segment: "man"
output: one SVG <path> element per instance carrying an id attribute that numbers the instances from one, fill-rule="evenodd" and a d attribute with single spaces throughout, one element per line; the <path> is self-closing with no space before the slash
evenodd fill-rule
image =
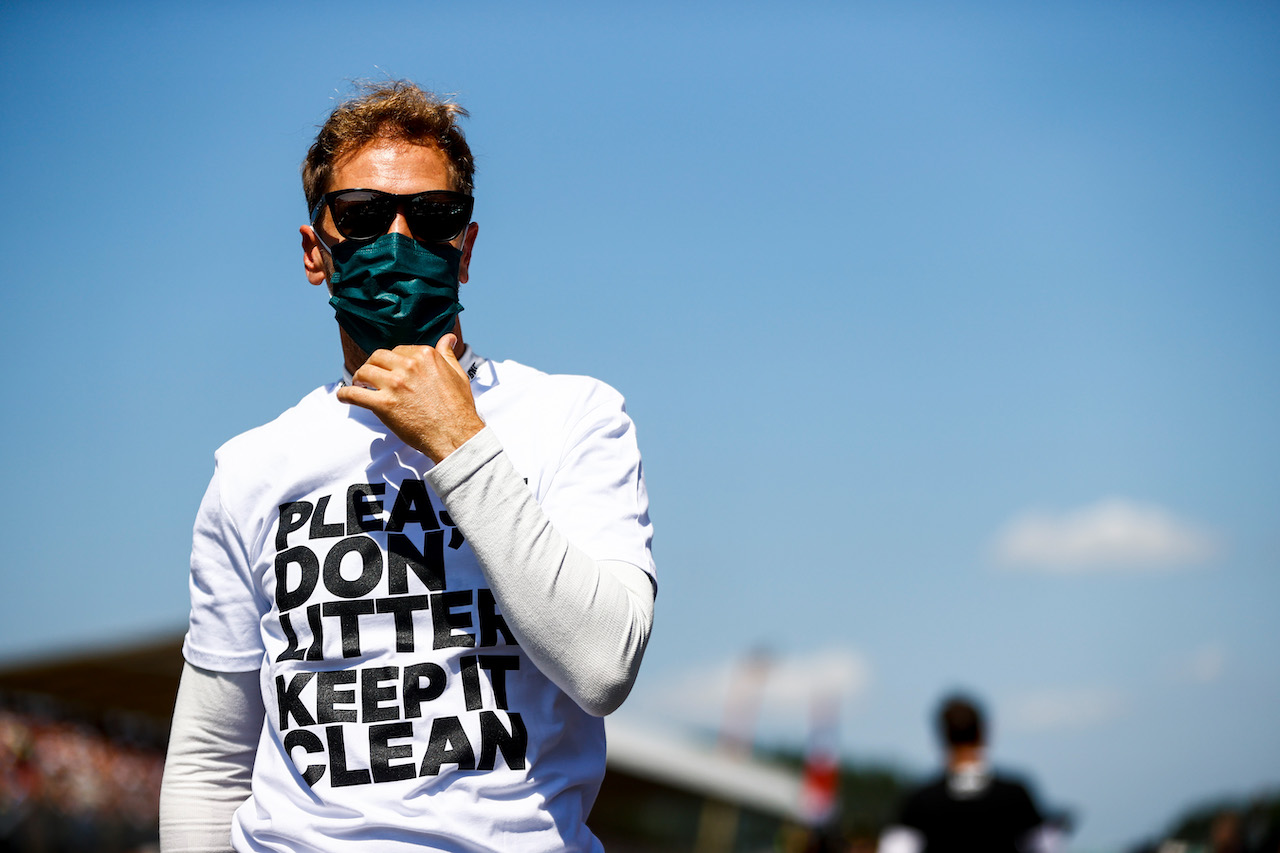
<path id="1" fill-rule="evenodd" d="M 462 109 L 404 82 L 371 88 L 333 111 L 306 157 L 302 176 L 311 220 L 301 228 L 305 273 L 312 285 L 326 284 L 340 328 L 344 379 L 316 390 L 278 418 L 223 445 L 195 525 L 191 573 L 192 610 L 162 794 L 161 845 L 169 851 L 599 850 L 585 823 L 605 768 L 603 720 L 629 693 L 648 639 L 655 590 L 647 500 L 633 426 L 616 391 L 587 377 L 550 376 L 513 362 L 485 360 L 462 341 L 457 287 L 467 280 L 478 228 L 471 220 L 473 160 L 456 121 Z"/>
<path id="2" fill-rule="evenodd" d="M 937 719 L 946 754 L 946 773 L 910 794 L 898 822 L 883 834 L 879 848 L 882 853 L 971 853 L 1000 853 L 1020 851 L 1053 851 L 1061 840 L 1058 831 L 1046 824 L 1026 787 L 1018 781 L 993 773 L 984 759 L 985 725 L 977 705 L 965 697 L 953 696 L 943 702 Z"/>

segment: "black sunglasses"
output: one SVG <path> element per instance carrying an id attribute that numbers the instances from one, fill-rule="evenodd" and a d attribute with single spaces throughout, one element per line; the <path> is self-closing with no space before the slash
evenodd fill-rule
<path id="1" fill-rule="evenodd" d="M 431 243 L 447 242 L 457 237 L 469 223 L 473 208 L 473 197 L 450 191 L 430 191 L 413 194 L 394 194 L 371 189 L 343 189 L 324 194 L 311 212 L 312 226 L 318 223 L 325 206 L 329 207 L 335 228 L 344 239 L 371 240 L 388 232 L 398 210 L 403 209 L 412 236 L 420 242 Z"/>

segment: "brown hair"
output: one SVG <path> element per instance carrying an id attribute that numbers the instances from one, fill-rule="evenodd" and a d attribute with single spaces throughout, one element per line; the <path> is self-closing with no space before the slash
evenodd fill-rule
<path id="1" fill-rule="evenodd" d="M 433 147 L 444 153 L 454 190 L 471 196 L 474 188 L 474 160 L 456 119 L 469 116 L 465 109 L 420 88 L 410 81 L 401 81 L 357 83 L 360 94 L 338 105 L 323 124 L 302 165 L 302 179 L 308 210 L 312 209 L 328 189 L 335 163 L 377 139 L 396 140 Z"/>

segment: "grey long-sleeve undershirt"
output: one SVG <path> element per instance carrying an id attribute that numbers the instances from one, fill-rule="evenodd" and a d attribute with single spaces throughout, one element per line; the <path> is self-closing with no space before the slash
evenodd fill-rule
<path id="1" fill-rule="evenodd" d="M 533 663 L 587 712 L 600 717 L 615 710 L 630 692 L 644 653 L 653 619 L 654 586 L 647 572 L 627 562 L 591 559 L 556 530 L 507 458 L 497 437 L 487 427 L 431 470 L 426 476 L 475 552 L 509 628 Z M 161 848 L 164 853 L 208 853 L 229 850 L 232 813 L 249 796 L 252 765 L 265 718 L 258 672 L 216 673 L 186 664 L 179 687 L 161 793 Z"/>

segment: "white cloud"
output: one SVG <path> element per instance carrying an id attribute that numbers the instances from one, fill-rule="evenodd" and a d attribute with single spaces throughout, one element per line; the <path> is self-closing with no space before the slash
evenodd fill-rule
<path id="1" fill-rule="evenodd" d="M 688 670 L 645 689 L 641 700 L 645 711 L 718 730 L 726 723 L 748 729 L 781 729 L 801 733 L 807 731 L 815 703 L 833 701 L 845 706 L 864 693 L 870 683 L 871 667 L 860 653 L 848 648 L 833 648 L 785 656 L 743 657 Z"/>
<path id="2" fill-rule="evenodd" d="M 1096 569 L 1155 568 L 1202 563 L 1214 557 L 1220 551 L 1215 537 L 1191 522 L 1178 518 L 1162 507 L 1111 497 L 1078 509 L 1056 513 L 1037 511 L 1027 512 L 1014 519 L 997 535 L 993 548 L 996 562 L 1006 566 L 1057 571 L 1072 571 Z"/>
<path id="3" fill-rule="evenodd" d="M 1118 692 L 1109 688 L 1086 687 L 1082 688 L 1048 688 L 1027 693 L 1009 700 L 1006 716 L 1010 730 L 1026 732 L 1043 732 L 1090 728 L 1120 717 L 1127 711 L 1127 700 Z"/>

